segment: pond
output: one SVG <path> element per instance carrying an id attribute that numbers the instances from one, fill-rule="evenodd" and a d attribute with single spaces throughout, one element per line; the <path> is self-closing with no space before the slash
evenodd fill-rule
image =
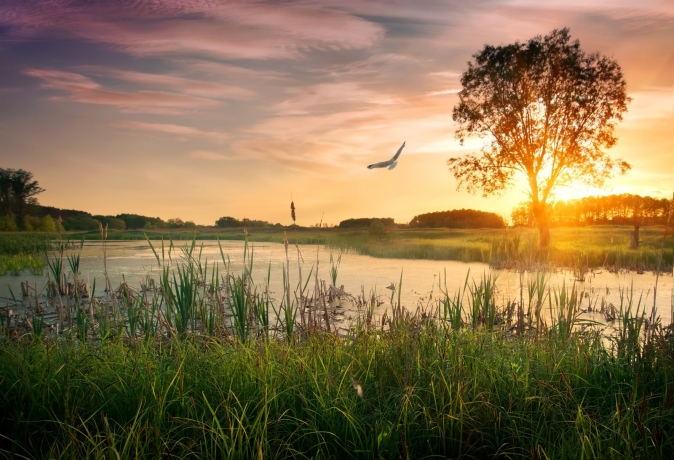
<path id="1" fill-rule="evenodd" d="M 402 273 L 401 304 L 412 311 L 418 306 L 432 305 L 440 294 L 438 280 L 445 280 L 450 295 L 463 286 L 468 275 L 470 283 L 479 281 L 485 272 L 496 277 L 498 304 L 520 299 L 520 273 L 513 271 L 493 270 L 486 264 L 448 261 L 394 259 L 380 259 L 344 251 L 338 269 L 336 285 L 355 296 L 363 292 L 368 298 L 374 290 L 382 302 L 376 313 L 383 314 L 390 305 L 391 290 L 386 288 L 393 283 L 398 285 Z M 577 290 L 590 294 L 583 302 L 583 308 L 600 305 L 602 300 L 618 306 L 620 302 L 620 290 L 633 288 L 635 300 L 640 298 L 649 315 L 653 305 L 656 277 L 653 273 L 611 273 L 605 270 L 596 270 L 587 275 L 584 282 L 575 281 L 573 273 L 564 270 L 548 274 L 548 287 L 559 290 L 563 284 L 569 287 L 575 283 Z M 107 264 L 109 277 L 113 288 L 125 281 L 137 289 L 151 277 L 157 281 L 161 272 L 154 254 L 147 242 L 107 242 Z M 288 251 L 291 287 L 297 286 L 301 273 L 304 284 L 311 273 L 308 289 L 313 290 L 316 265 L 318 259 L 318 278 L 330 285 L 331 251 L 322 246 L 290 245 Z M 283 292 L 283 267 L 287 261 L 284 245 L 276 243 L 249 243 L 249 250 L 253 255 L 253 281 L 262 286 L 270 274 L 270 289 L 278 302 Z M 85 242 L 82 248 L 67 250 L 66 254 L 80 254 L 80 278 L 91 286 L 95 279 L 97 297 L 103 293 L 105 283 L 102 242 Z M 46 291 L 47 274 L 42 275 L 0 276 L 0 306 L 12 304 L 12 293 L 18 299 L 21 295 L 21 282 L 26 281 L 43 295 Z M 672 274 L 664 274 L 658 278 L 656 306 L 663 325 L 670 324 L 672 307 Z M 198 241 L 193 254 L 212 265 L 217 263 L 221 275 L 225 273 L 219 246 L 215 241 Z M 222 249 L 233 273 L 240 273 L 243 267 L 244 245 L 243 241 L 221 241 Z M 174 265 L 182 260 L 185 242 L 179 242 L 170 250 L 164 247 L 164 261 Z M 526 286 L 528 278 L 536 274 L 525 273 L 523 277 L 525 306 L 527 302 Z M 602 321 L 600 314 L 585 312 L 582 317 Z M 158 255 L 162 257 L 161 243 L 154 242 Z M 333 250 L 332 255 L 335 263 L 340 253 Z M 355 313 L 352 306 L 345 311 Z M 68 266 L 64 256 L 64 266 Z"/>

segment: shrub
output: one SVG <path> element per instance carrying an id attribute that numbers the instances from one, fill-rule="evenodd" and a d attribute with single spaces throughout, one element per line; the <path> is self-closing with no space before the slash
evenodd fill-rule
<path id="1" fill-rule="evenodd" d="M 44 232 L 57 232 L 57 222 L 49 215 L 45 215 L 39 222 L 38 230 Z"/>
<path id="2" fill-rule="evenodd" d="M 6 215 L 0 216 L 0 231 L 16 231 L 18 230 L 15 217 L 13 214 L 8 214 Z"/>

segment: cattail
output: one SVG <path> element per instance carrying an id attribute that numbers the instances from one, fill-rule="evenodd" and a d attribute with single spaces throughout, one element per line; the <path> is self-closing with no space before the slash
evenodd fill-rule
<path id="1" fill-rule="evenodd" d="M 295 202 L 291 201 L 291 208 L 290 206 L 291 212 L 291 217 L 293 221 L 293 224 L 295 224 L 296 218 L 295 208 L 294 203 Z"/>

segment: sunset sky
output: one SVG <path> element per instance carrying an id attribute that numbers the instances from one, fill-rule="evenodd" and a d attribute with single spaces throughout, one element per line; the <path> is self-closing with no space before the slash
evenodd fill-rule
<path id="1" fill-rule="evenodd" d="M 472 207 L 509 216 L 512 207 L 525 199 L 523 184 L 500 198 L 484 198 L 456 191 L 456 182 L 447 169 L 446 159 L 480 149 L 480 139 L 459 146 L 450 112 L 458 100 L 459 79 L 472 55 L 486 44 L 507 44 L 567 26 L 584 51 L 613 56 L 622 67 L 632 101 L 616 133 L 620 141 L 609 153 L 633 164 L 629 174 L 610 181 L 601 193 L 633 193 L 671 197 L 674 165 L 674 1 L 565 0 L 465 1 L 420 0 L 376 1 L 354 0 L 315 1 L 115 0 L 100 2 L 57 0 L 0 0 L 0 167 L 27 169 L 47 191 L 38 196 L 41 204 L 105 214 L 131 213 L 188 220 L 211 226 L 220 215 L 290 223 L 290 200 L 294 199 L 299 224 L 332 223 L 351 217 L 390 217 L 406 223 L 417 213 Z M 408 142 L 395 170 L 367 170 L 366 165 L 390 158 L 404 141 Z M 576 196 L 585 191 L 575 189 L 565 196 Z"/>

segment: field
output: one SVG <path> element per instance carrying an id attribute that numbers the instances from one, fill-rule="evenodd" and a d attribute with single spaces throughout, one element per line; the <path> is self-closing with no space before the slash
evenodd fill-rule
<path id="1" fill-rule="evenodd" d="M 165 267 L 160 281 L 146 294 L 123 285 L 92 301 L 78 294 L 49 297 L 21 321 L 6 311 L 0 316 L 0 455 L 9 458 L 440 458 L 670 459 L 674 453 L 674 333 L 670 325 L 648 324 L 648 312 L 637 300 L 639 294 L 624 290 L 621 303 L 605 315 L 613 315 L 614 333 L 607 337 L 591 323 L 578 318 L 580 295 L 571 287 L 553 292 L 547 290 L 543 271 L 526 287 L 542 300 L 533 309 L 513 303 L 497 305 L 490 276 L 454 295 L 447 291 L 426 311 L 408 311 L 394 299 L 390 317 L 373 317 L 375 299 L 364 295 L 356 300 L 361 312 L 346 333 L 336 334 L 330 291 L 307 280 L 272 301 L 263 286 L 250 281 L 250 268 L 223 276 L 187 244 L 179 266 Z M 46 328 L 38 310 L 59 312 L 56 327 Z M 539 309 L 550 310 L 544 321 Z"/>

